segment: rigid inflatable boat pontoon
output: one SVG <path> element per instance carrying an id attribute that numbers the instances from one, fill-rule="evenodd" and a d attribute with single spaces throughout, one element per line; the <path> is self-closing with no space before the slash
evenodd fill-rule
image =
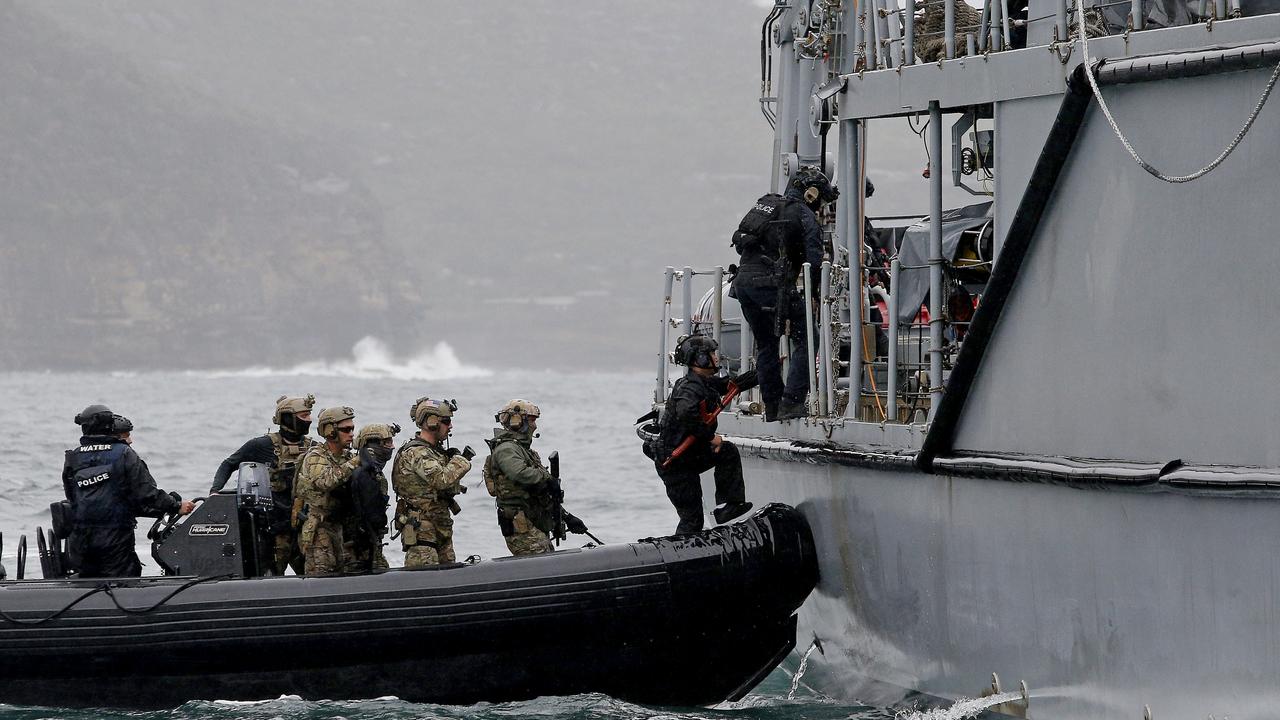
<path id="1" fill-rule="evenodd" d="M 813 538 L 805 520 L 791 507 L 771 504 L 742 522 L 688 535 L 428 569 L 329 577 L 230 577 L 192 569 L 193 575 L 124 580 L 62 579 L 0 582 L 0 697 L 6 703 L 63 706 L 172 707 L 193 699 L 256 700 L 295 694 L 307 699 L 357 699 L 392 695 L 415 702 L 467 703 L 598 692 L 634 702 L 669 705 L 702 705 L 740 698 L 774 668 L 795 645 L 796 610 L 817 583 Z M 235 538 L 244 512 L 228 512 L 225 524 L 210 521 L 218 510 L 217 495 L 159 540 L 154 553 L 171 568 L 177 561 L 174 543 Z M 229 557 L 236 557 L 238 542 L 221 542 Z M 253 564 L 252 551 L 235 560 L 241 568 Z"/>

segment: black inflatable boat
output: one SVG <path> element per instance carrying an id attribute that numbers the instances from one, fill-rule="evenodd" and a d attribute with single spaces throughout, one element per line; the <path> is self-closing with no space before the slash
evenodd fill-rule
<path id="1" fill-rule="evenodd" d="M 813 538 L 803 516 L 788 506 L 770 505 L 742 522 L 690 535 L 421 570 L 319 578 L 244 578 L 172 576 L 125 581 L 33 580 L 0 582 L 0 700 L 9 704 L 146 708 L 171 707 L 193 699 L 256 700 L 290 694 L 309 699 L 358 699 L 392 695 L 416 702 L 467 703 L 598 692 L 641 704 L 702 705 L 740 698 L 776 666 L 795 644 L 795 611 L 817 583 Z"/>

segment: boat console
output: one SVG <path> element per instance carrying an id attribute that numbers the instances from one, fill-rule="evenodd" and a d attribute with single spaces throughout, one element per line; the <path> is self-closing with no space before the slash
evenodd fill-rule
<path id="1" fill-rule="evenodd" d="M 187 516 L 170 515 L 156 520 L 148 534 L 152 542 L 152 555 L 165 575 L 257 577 L 270 574 L 274 538 L 269 527 L 273 502 L 269 482 L 269 469 L 265 464 L 247 462 L 239 466 L 235 491 L 225 490 L 197 500 L 197 508 Z"/>

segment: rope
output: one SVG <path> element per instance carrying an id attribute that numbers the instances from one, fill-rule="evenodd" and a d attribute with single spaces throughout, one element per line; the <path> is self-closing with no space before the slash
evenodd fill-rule
<path id="1" fill-rule="evenodd" d="M 1259 100 L 1247 120 L 1231 142 L 1211 163 L 1197 171 L 1188 175 L 1174 176 L 1167 175 L 1151 165 L 1140 156 L 1118 126 L 1099 89 L 1093 70 L 1088 48 L 1088 41 L 1084 17 L 1083 1 L 1077 0 L 1076 11 L 1082 48 L 1085 73 L 1099 106 L 1112 129 L 1132 158 L 1147 172 L 1161 181 L 1177 184 L 1190 182 L 1204 176 L 1220 165 L 1236 148 L 1250 130 L 1280 77 L 1280 62 L 1276 66 Z"/>
<path id="2" fill-rule="evenodd" d="M 878 389 L 875 377 L 875 372 L 873 367 L 868 367 L 868 374 L 872 388 L 873 396 L 880 415 L 882 424 L 887 422 L 887 413 L 879 398 Z M 860 324 L 859 331 L 862 336 L 862 349 L 864 358 L 870 352 L 867 343 L 866 333 L 862 332 Z"/>

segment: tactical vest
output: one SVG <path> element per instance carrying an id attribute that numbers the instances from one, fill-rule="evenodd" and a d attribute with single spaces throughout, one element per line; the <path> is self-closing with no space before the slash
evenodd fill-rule
<path id="1" fill-rule="evenodd" d="M 407 548 L 416 545 L 423 545 L 438 549 L 453 536 L 453 520 L 447 504 L 441 504 L 438 491 L 432 490 L 416 495 L 408 492 L 393 466 L 393 482 L 396 486 L 397 500 L 394 527 L 401 535 L 403 545 Z M 427 448 L 433 450 L 437 447 L 417 437 L 413 437 L 400 447 L 397 453 L 397 461 L 412 448 Z"/>
<path id="2" fill-rule="evenodd" d="M 758 255 L 770 258 L 778 258 L 782 247 L 780 225 L 783 209 L 789 204 L 796 201 L 775 193 L 769 193 L 758 199 L 753 207 L 746 213 L 732 237 L 731 242 L 738 254 L 746 259 Z"/>
<path id="3" fill-rule="evenodd" d="M 311 486 L 310 483 L 295 482 L 291 514 L 294 527 L 302 527 L 304 515 L 314 517 L 326 522 L 333 522 L 340 519 L 341 504 L 340 489 L 329 491 L 323 491 Z M 326 465 L 332 468 L 337 468 L 349 462 L 354 455 L 351 450 L 344 450 L 336 457 L 330 454 L 326 446 L 321 443 L 316 443 L 302 457 L 298 464 L 298 472 L 301 473 L 309 458 L 314 455 L 318 458 L 316 465 Z"/>
<path id="4" fill-rule="evenodd" d="M 302 438 L 300 444 L 296 445 L 285 442 L 279 431 L 266 434 L 272 444 L 276 459 L 275 467 L 270 471 L 270 484 L 272 492 L 291 498 L 294 481 L 299 463 L 302 457 L 317 442 L 307 437 Z"/>
<path id="5" fill-rule="evenodd" d="M 482 471 L 487 491 L 496 498 L 499 509 L 507 509 L 513 514 L 523 510 L 530 522 L 546 533 L 551 523 L 551 497 L 548 492 L 532 494 L 523 487 L 505 476 L 495 464 L 493 452 L 502 443 L 516 443 L 523 453 L 527 453 L 532 464 L 541 465 L 540 457 L 537 452 L 510 438 L 501 439 L 485 439 L 491 450 L 485 461 Z"/>
<path id="6" fill-rule="evenodd" d="M 121 440 L 110 438 L 100 438 L 101 444 L 86 444 L 66 451 L 66 462 L 71 478 L 71 499 L 75 528 L 133 528 L 136 521 L 128 500 L 122 460 L 129 446 Z"/>

